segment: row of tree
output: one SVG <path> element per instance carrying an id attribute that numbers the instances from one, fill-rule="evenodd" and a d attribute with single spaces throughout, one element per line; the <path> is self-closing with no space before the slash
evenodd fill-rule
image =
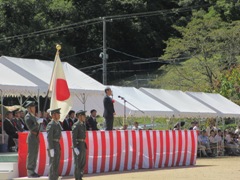
<path id="1" fill-rule="evenodd" d="M 170 61 L 170 65 L 164 66 L 160 68 L 161 75 L 152 82 L 152 85 L 156 87 L 196 91 L 218 92 L 238 103 L 240 103 L 240 73 L 239 69 L 240 57 L 240 1 L 232 0 L 219 0 L 215 1 L 209 0 L 204 0 L 207 6 L 198 10 L 194 10 L 190 16 L 190 18 L 186 25 L 172 25 L 180 35 L 170 37 L 166 42 L 167 46 L 164 53 L 160 58 L 161 59 Z M 188 1 L 182 1 L 182 5 L 197 4 L 204 1 Z"/>
<path id="2" fill-rule="evenodd" d="M 37 0 L 0 0 L 0 54 L 10 56 L 45 59 L 52 60 L 55 52 L 54 48 L 56 43 L 62 44 L 61 57 L 63 61 L 67 61 L 76 67 L 81 68 L 90 74 L 97 73 L 101 73 L 101 66 L 99 66 L 102 62 L 99 56 L 102 46 L 103 32 L 102 17 L 109 17 L 107 23 L 107 42 L 109 58 L 109 71 L 118 72 L 121 68 L 121 62 L 127 60 L 127 63 L 133 63 L 130 61 L 138 59 L 133 56 L 145 58 L 154 57 L 158 57 L 163 54 L 163 49 L 166 47 L 164 42 L 175 31 L 172 26 L 176 19 L 178 19 L 178 14 L 174 13 L 169 16 L 167 13 L 158 14 L 153 16 L 145 15 L 139 17 L 131 15 L 124 17 L 118 16 L 120 15 L 169 9 L 179 7 L 175 0 L 170 0 L 89 0 Z M 109 75 L 109 80 L 114 80 L 111 75 Z M 90 68 L 83 68 L 93 65 L 95 66 Z M 128 73 L 123 71 L 122 75 Z M 96 78 L 101 77 L 97 74 Z M 125 67 L 129 65 L 124 64 Z"/>
<path id="3" fill-rule="evenodd" d="M 109 58 L 108 63 L 108 75 L 110 82 L 116 81 L 116 77 L 126 77 L 136 74 L 149 68 L 157 69 L 160 64 L 166 64 L 157 71 L 158 76 L 149 85 L 162 88 L 214 92 L 219 92 L 235 101 L 240 97 L 239 86 L 240 76 L 238 72 L 239 67 L 240 39 L 240 0 L 123 0 L 37 0 L 0 0 L 0 54 L 10 56 L 53 60 L 55 52 L 54 48 L 56 43 L 62 44 L 61 59 L 81 69 L 101 82 L 101 60 L 98 56 L 102 50 L 103 19 L 100 17 L 107 17 L 107 43 Z M 113 73 L 118 73 L 122 76 L 114 76 Z M 158 58 L 160 56 L 158 64 L 154 64 Z M 153 64 L 147 66 L 143 63 Z M 136 65 L 143 62 L 142 66 Z"/>

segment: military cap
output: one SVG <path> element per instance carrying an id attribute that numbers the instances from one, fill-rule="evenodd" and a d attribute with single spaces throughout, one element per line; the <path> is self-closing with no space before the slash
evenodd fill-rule
<path id="1" fill-rule="evenodd" d="M 87 115 L 85 114 L 87 111 L 80 110 L 76 112 L 76 116 L 79 115 Z"/>
<path id="2" fill-rule="evenodd" d="M 13 111 L 13 112 L 14 117 L 16 113 L 21 112 L 19 108 Z"/>
<path id="3" fill-rule="evenodd" d="M 23 106 L 26 108 L 27 108 L 31 106 L 36 106 L 36 102 L 34 101 L 26 101 L 25 105 Z"/>
<path id="4" fill-rule="evenodd" d="M 48 109 L 47 112 L 51 114 L 51 115 L 55 113 L 61 114 L 60 111 L 61 108 L 56 108 L 58 109 Z"/>
<path id="5" fill-rule="evenodd" d="M 14 112 L 8 110 L 5 114 L 6 115 L 7 115 Z"/>

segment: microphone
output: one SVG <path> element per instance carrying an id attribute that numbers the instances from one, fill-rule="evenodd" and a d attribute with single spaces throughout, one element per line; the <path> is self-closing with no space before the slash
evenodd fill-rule
<path id="1" fill-rule="evenodd" d="M 118 98 L 123 99 L 124 99 L 122 96 L 118 95 Z"/>

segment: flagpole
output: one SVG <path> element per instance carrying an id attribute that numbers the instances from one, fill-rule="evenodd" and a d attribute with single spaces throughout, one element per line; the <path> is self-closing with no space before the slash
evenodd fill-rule
<path id="1" fill-rule="evenodd" d="M 43 114 L 45 112 L 47 104 L 48 96 L 50 91 L 50 87 L 52 83 L 53 73 L 54 75 L 54 71 L 56 64 L 55 62 L 56 58 L 57 54 L 58 56 L 60 49 L 61 51 L 61 46 L 62 45 L 58 44 L 56 46 L 57 51 L 55 56 L 53 69 L 50 81 L 48 88 L 47 93 L 45 97 L 45 100 L 43 110 Z"/>

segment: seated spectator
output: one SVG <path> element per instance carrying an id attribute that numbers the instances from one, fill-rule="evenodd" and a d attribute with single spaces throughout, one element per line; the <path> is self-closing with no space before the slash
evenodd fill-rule
<path id="1" fill-rule="evenodd" d="M 174 126 L 173 130 L 181 130 L 180 123 L 176 123 Z"/>
<path id="2" fill-rule="evenodd" d="M 200 156 L 207 157 L 208 157 L 207 153 L 206 152 L 206 147 L 201 144 L 201 140 L 202 132 L 200 132 L 198 136 L 198 149 L 200 152 Z"/>
<path id="3" fill-rule="evenodd" d="M 174 126 L 173 130 L 181 130 L 181 126 L 182 128 L 185 124 L 185 122 L 183 121 L 179 121 L 181 122 L 177 122 Z"/>
<path id="4" fill-rule="evenodd" d="M 206 149 L 207 155 L 209 156 L 213 156 L 212 152 L 211 151 L 209 139 L 207 135 L 206 129 L 205 131 L 204 129 L 199 137 L 200 145 L 205 147 Z"/>
<path id="5" fill-rule="evenodd" d="M 240 153 L 238 149 L 239 147 L 234 140 L 234 134 L 232 132 L 228 132 L 230 133 L 227 133 L 225 139 L 225 143 L 226 151 L 228 154 L 229 155 L 237 156 L 240 155 Z"/>
<path id="6" fill-rule="evenodd" d="M 240 126 L 239 124 L 236 130 L 235 129 L 235 134 L 239 134 L 240 136 Z"/>
<path id="7" fill-rule="evenodd" d="M 212 154 L 215 156 L 217 155 L 217 142 L 215 137 L 215 133 L 214 130 L 211 130 L 209 138 L 210 146 Z"/>
<path id="8" fill-rule="evenodd" d="M 128 130 L 128 125 L 126 124 L 124 124 L 121 130 Z"/>
<path id="9" fill-rule="evenodd" d="M 97 126 L 98 122 L 96 121 L 97 111 L 94 109 L 93 108 L 90 112 L 91 114 L 89 118 L 88 118 L 86 122 L 86 126 L 87 130 L 92 130 L 90 131 L 99 130 Z"/>
<path id="10" fill-rule="evenodd" d="M 136 122 L 134 122 L 134 126 L 133 126 L 132 130 L 141 130 L 140 126 L 139 128 L 139 124 L 136 120 Z"/>
<path id="11" fill-rule="evenodd" d="M 212 135 L 211 134 L 210 135 L 211 131 L 217 132 L 217 129 L 215 125 L 215 122 L 211 122 L 210 124 L 206 129 L 208 136 Z"/>
<path id="12" fill-rule="evenodd" d="M 4 140 L 4 144 L 7 144 L 8 142 L 8 136 L 4 131 L 2 134 L 2 114 L 0 114 L 0 144 L 3 144 L 2 139 Z M 1 137 L 4 136 L 4 139 Z M 3 134 L 4 134 L 4 135 L 3 136 Z"/>
<path id="13" fill-rule="evenodd" d="M 215 139 L 217 143 L 217 152 L 218 156 L 223 155 L 224 149 L 224 147 L 222 135 L 222 132 L 219 128 L 217 135 L 216 133 Z"/>
<path id="14" fill-rule="evenodd" d="M 20 110 L 20 120 L 22 125 L 24 125 L 24 130 L 27 131 L 28 131 L 28 129 L 26 125 L 25 120 L 24 121 L 25 115 L 26 113 L 22 110 Z"/>
<path id="15" fill-rule="evenodd" d="M 193 122 L 195 121 L 191 122 L 191 128 L 190 126 L 189 130 L 193 130 L 194 126 L 195 126 L 195 122 Z"/>
<path id="16" fill-rule="evenodd" d="M 12 112 L 8 111 L 5 116 L 4 125 L 4 129 L 8 136 L 9 136 L 8 141 L 8 148 L 9 152 L 13 152 L 17 151 L 17 145 L 18 141 L 17 143 L 18 136 L 18 132 L 12 121 L 13 117 L 13 116 Z"/>
<path id="17" fill-rule="evenodd" d="M 24 130 L 24 126 L 21 121 L 20 119 L 21 117 L 21 113 L 19 109 L 18 109 L 14 111 L 13 110 L 13 115 L 14 117 L 12 121 L 13 121 L 14 125 L 18 131 L 19 132 L 23 132 Z"/>
<path id="18" fill-rule="evenodd" d="M 194 125 L 193 130 L 200 130 L 199 125 L 199 123 L 197 122 L 195 122 L 195 127 Z"/>

